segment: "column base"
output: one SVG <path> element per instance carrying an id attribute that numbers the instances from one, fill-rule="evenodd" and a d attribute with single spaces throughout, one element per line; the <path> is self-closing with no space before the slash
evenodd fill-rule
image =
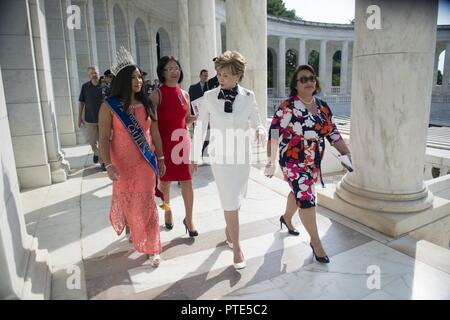
<path id="1" fill-rule="evenodd" d="M 322 206 L 335 212 L 369 227 L 384 234 L 395 238 L 413 231 L 450 215 L 450 187 L 446 187 L 447 196 L 445 198 L 437 196 L 434 197 L 431 208 L 418 212 L 402 213 L 404 212 L 389 213 L 376 210 L 372 210 L 354 205 L 340 198 L 337 193 L 335 185 L 329 184 L 326 189 L 319 190 L 317 193 L 318 205 Z M 372 202 L 372 199 L 365 199 L 366 203 Z M 408 206 L 403 203 L 404 207 Z M 450 177 L 447 179 L 450 181 Z"/>
<path id="2" fill-rule="evenodd" d="M 66 171 L 65 170 L 60 168 L 61 169 L 59 169 L 52 171 L 51 172 L 52 183 L 56 183 L 65 182 L 67 179 Z"/>
<path id="3" fill-rule="evenodd" d="M 50 170 L 50 164 L 45 164 L 45 165 L 29 167 L 17 168 L 17 173 L 19 181 L 21 188 L 32 188 L 36 187 L 47 186 L 52 183 L 52 178 Z"/>
<path id="4" fill-rule="evenodd" d="M 381 193 L 365 190 L 357 187 L 348 182 L 345 175 L 344 178 L 336 185 L 336 192 L 339 198 L 357 207 L 377 211 L 391 213 L 401 213 L 418 212 L 423 211 L 431 207 L 433 203 L 433 195 L 425 185 L 421 191 L 415 193 L 401 194 L 395 194 Z"/>
<path id="5" fill-rule="evenodd" d="M 67 175 L 70 171 L 70 165 L 68 161 L 64 159 L 64 155 L 61 153 L 59 153 L 59 159 L 56 161 L 50 163 L 51 175 L 52 179 L 52 183 L 56 183 L 65 182 L 67 179 Z"/>
<path id="6" fill-rule="evenodd" d="M 75 146 L 77 143 L 77 138 L 75 132 L 71 133 L 63 134 L 60 133 L 59 135 L 60 141 L 62 146 Z"/>

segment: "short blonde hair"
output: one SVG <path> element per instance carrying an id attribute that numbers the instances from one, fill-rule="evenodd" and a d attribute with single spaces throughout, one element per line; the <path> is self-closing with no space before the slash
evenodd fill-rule
<path id="1" fill-rule="evenodd" d="M 240 75 L 239 81 L 241 81 L 244 75 L 246 62 L 245 58 L 237 51 L 227 51 L 214 59 L 215 68 L 217 71 L 221 69 L 229 67 L 233 75 Z"/>

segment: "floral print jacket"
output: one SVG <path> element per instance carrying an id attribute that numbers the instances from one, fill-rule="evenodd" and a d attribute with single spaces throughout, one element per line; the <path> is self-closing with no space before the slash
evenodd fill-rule
<path id="1" fill-rule="evenodd" d="M 282 168 L 290 167 L 302 171 L 310 171 L 317 181 L 317 173 L 320 173 L 320 166 L 325 147 L 325 143 L 324 138 L 327 138 L 331 145 L 343 139 L 334 122 L 331 110 L 326 102 L 314 96 L 319 112 L 315 115 L 311 113 L 307 109 L 297 96 L 293 96 L 282 102 L 275 112 L 271 124 L 269 134 L 269 138 L 272 143 L 279 143 L 280 149 L 279 163 Z M 322 186 L 323 182 L 321 178 Z"/>

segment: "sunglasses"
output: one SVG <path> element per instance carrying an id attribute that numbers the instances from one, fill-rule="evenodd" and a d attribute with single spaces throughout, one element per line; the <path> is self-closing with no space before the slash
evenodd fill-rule
<path id="1" fill-rule="evenodd" d="M 164 68 L 163 71 L 170 72 L 175 71 L 177 72 L 181 70 L 177 67 L 173 67 L 175 68 L 169 67 L 171 68 Z"/>
<path id="2" fill-rule="evenodd" d="M 313 82 L 317 81 L 316 80 L 316 76 L 313 75 L 309 77 L 303 76 L 297 79 L 297 81 L 300 81 L 300 83 L 304 84 L 308 82 L 308 81 Z"/>

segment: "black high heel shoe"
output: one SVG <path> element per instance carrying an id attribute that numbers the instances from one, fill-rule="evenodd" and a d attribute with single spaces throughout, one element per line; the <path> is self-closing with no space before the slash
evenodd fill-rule
<path id="1" fill-rule="evenodd" d="M 165 223 L 165 228 L 168 230 L 172 230 L 174 226 L 173 223 Z"/>
<path id="2" fill-rule="evenodd" d="M 316 260 L 321 263 L 329 263 L 330 261 L 330 260 L 327 255 L 326 255 L 322 257 L 318 257 L 315 253 L 314 248 L 310 242 L 311 249 L 312 247 L 313 254 Z"/>
<path id="3" fill-rule="evenodd" d="M 189 236 L 192 237 L 198 236 L 198 232 L 196 230 L 192 230 L 192 231 L 188 229 L 186 222 L 185 218 L 184 220 L 183 218 L 183 223 L 185 227 L 186 233 L 190 232 L 189 233 Z"/>
<path id="4" fill-rule="evenodd" d="M 279 220 L 280 220 L 280 229 L 282 229 L 283 224 L 285 225 L 288 230 L 288 233 L 292 235 L 298 236 L 300 234 L 298 230 L 294 228 L 293 229 L 289 229 L 289 228 L 283 216 L 281 216 Z"/>
<path id="5" fill-rule="evenodd" d="M 174 226 L 173 222 L 171 223 L 169 223 L 165 222 L 165 228 L 168 230 L 172 230 Z"/>

